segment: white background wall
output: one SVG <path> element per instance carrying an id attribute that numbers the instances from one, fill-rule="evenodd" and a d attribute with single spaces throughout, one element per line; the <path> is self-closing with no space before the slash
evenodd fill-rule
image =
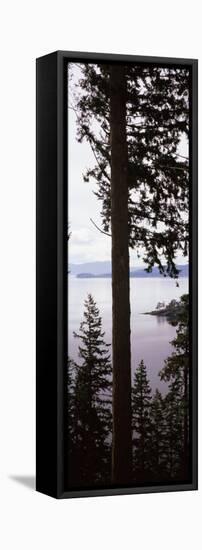
<path id="1" fill-rule="evenodd" d="M 1 133 L 0 188 L 1 192 L 0 205 L 0 316 L 0 367 L 1 371 L 0 386 L 0 506 L 0 540 L 2 549 L 68 548 L 75 549 L 131 548 L 156 550 L 201 548 L 201 509 L 200 492 L 116 497 L 62 501 L 57 501 L 37 493 L 13 478 L 19 476 L 33 476 L 35 469 L 35 58 L 57 49 L 122 53 L 164 56 L 201 58 L 201 22 L 199 1 L 173 0 L 166 2 L 159 0 L 137 2 L 128 0 L 121 2 L 105 0 L 97 3 L 91 0 L 66 2 L 62 0 L 55 2 L 47 1 L 3 0 L 1 5 L 0 26 L 1 53 L 0 74 L 0 129 Z M 33 477 L 27 483 L 33 486 Z"/>

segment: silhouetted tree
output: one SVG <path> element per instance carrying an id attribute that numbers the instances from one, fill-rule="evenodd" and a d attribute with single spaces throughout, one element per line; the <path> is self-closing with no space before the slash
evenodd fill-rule
<path id="1" fill-rule="evenodd" d="M 169 386 L 169 391 L 165 397 L 165 413 L 166 430 L 165 437 L 167 453 L 167 465 L 168 479 L 178 479 L 184 476 L 183 464 L 182 459 L 183 437 L 183 424 L 182 407 L 181 384 L 180 377 L 177 376 L 173 382 Z"/>
<path id="2" fill-rule="evenodd" d="M 165 302 L 158 302 L 156 308 L 157 310 L 165 308 Z"/>
<path id="3" fill-rule="evenodd" d="M 75 338 L 79 338 L 79 356 L 82 362 L 74 363 L 75 371 L 75 375 L 73 391 L 73 395 L 71 398 L 71 385 L 70 388 L 70 399 L 69 404 L 71 417 L 71 407 L 73 407 L 73 448 L 75 462 L 72 469 L 73 473 L 74 485 L 91 486 L 95 484 L 102 484 L 109 483 L 110 479 L 111 449 L 111 369 L 110 356 L 108 346 L 104 340 L 104 333 L 102 330 L 102 321 L 97 307 L 92 295 L 89 294 L 85 302 L 84 319 L 81 323 L 79 332 L 74 334 Z"/>
<path id="4" fill-rule="evenodd" d="M 169 413 L 170 431 L 170 435 L 175 444 L 179 443 L 177 446 L 177 455 L 181 455 L 178 460 L 179 465 L 178 472 L 182 477 L 188 475 L 189 459 L 189 295 L 183 295 L 180 299 L 178 311 L 176 336 L 171 342 L 174 349 L 173 353 L 165 362 L 165 366 L 160 372 L 160 379 L 169 382 L 169 392 L 167 396 L 167 405 Z"/>
<path id="5" fill-rule="evenodd" d="M 104 229 L 110 236 L 111 211 L 112 123 L 113 125 L 112 107 L 113 79 L 117 74 L 116 95 L 120 94 L 119 107 L 122 124 L 121 139 L 126 139 L 126 147 L 123 151 L 123 158 L 127 158 L 128 216 L 128 232 L 129 246 L 137 250 L 144 248 L 143 259 L 150 270 L 156 263 L 161 272 L 175 277 L 177 273 L 175 263 L 175 252 L 180 249 L 187 256 L 189 237 L 188 221 L 183 214 L 188 213 L 189 199 L 189 169 L 188 158 L 179 154 L 179 144 L 182 136 L 189 137 L 189 71 L 187 67 L 172 68 L 128 64 L 102 64 L 86 63 L 80 65 L 79 88 L 74 88 L 75 94 L 74 108 L 77 114 L 78 141 L 87 140 L 91 146 L 95 157 L 95 166 L 88 169 L 84 177 L 87 182 L 91 177 L 99 187 L 96 194 L 102 205 L 101 215 Z"/>
<path id="6" fill-rule="evenodd" d="M 150 447 L 151 469 L 151 480 L 156 481 L 162 481 L 168 478 L 168 448 L 167 439 L 168 435 L 166 413 L 166 400 L 162 396 L 161 392 L 157 388 L 151 403 L 151 434 Z"/>
<path id="7" fill-rule="evenodd" d="M 134 456 L 134 473 L 136 481 L 144 481 L 149 478 L 150 474 L 151 456 L 150 457 L 151 447 L 151 388 L 147 376 L 146 367 L 142 359 L 135 372 L 134 377 L 134 383 L 132 389 L 132 422 L 133 434 Z"/>
<path id="8" fill-rule="evenodd" d="M 72 359 L 68 358 L 67 365 L 67 379 L 66 384 L 67 394 L 66 392 L 67 398 L 66 402 L 67 406 L 67 413 L 66 417 L 67 421 L 67 438 L 66 443 L 67 465 L 67 475 L 68 485 L 72 485 L 76 484 L 77 480 L 77 476 L 79 469 L 79 454 L 78 441 L 77 418 L 76 395 L 76 376 L 77 370 L 75 362 Z"/>

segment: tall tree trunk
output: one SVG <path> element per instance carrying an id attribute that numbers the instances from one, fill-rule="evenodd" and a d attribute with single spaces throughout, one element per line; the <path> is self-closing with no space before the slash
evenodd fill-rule
<path id="1" fill-rule="evenodd" d="M 130 310 L 129 287 L 129 257 L 128 234 L 128 213 L 127 156 L 126 125 L 126 83 L 124 65 L 113 64 L 110 68 L 110 117 L 111 139 L 111 221 L 112 243 L 112 344 L 113 378 L 113 430 L 112 453 L 112 479 L 114 483 L 130 483 L 132 470 L 132 441 L 131 418 L 131 372 L 130 333 Z"/>

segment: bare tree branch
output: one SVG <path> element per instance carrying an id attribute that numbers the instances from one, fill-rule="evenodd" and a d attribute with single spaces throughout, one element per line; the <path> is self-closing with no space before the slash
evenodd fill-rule
<path id="1" fill-rule="evenodd" d="M 104 231 L 100 228 L 98 227 L 96 223 L 91 219 L 93 218 L 90 218 L 91 223 L 94 225 L 99 232 L 108 236 L 109 237 L 113 236 L 111 234 Z"/>

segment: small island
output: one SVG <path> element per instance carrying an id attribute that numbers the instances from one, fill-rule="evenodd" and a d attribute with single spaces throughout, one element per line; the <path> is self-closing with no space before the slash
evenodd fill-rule
<path id="1" fill-rule="evenodd" d="M 188 301 L 188 295 L 184 295 L 179 301 L 174 299 L 172 299 L 170 303 L 166 305 L 165 302 L 158 302 L 155 310 L 148 312 L 143 313 L 146 315 L 153 315 L 161 317 L 165 317 L 168 321 L 174 324 L 177 323 L 180 317 L 183 313 L 184 312 L 185 302 L 187 303 Z"/>

